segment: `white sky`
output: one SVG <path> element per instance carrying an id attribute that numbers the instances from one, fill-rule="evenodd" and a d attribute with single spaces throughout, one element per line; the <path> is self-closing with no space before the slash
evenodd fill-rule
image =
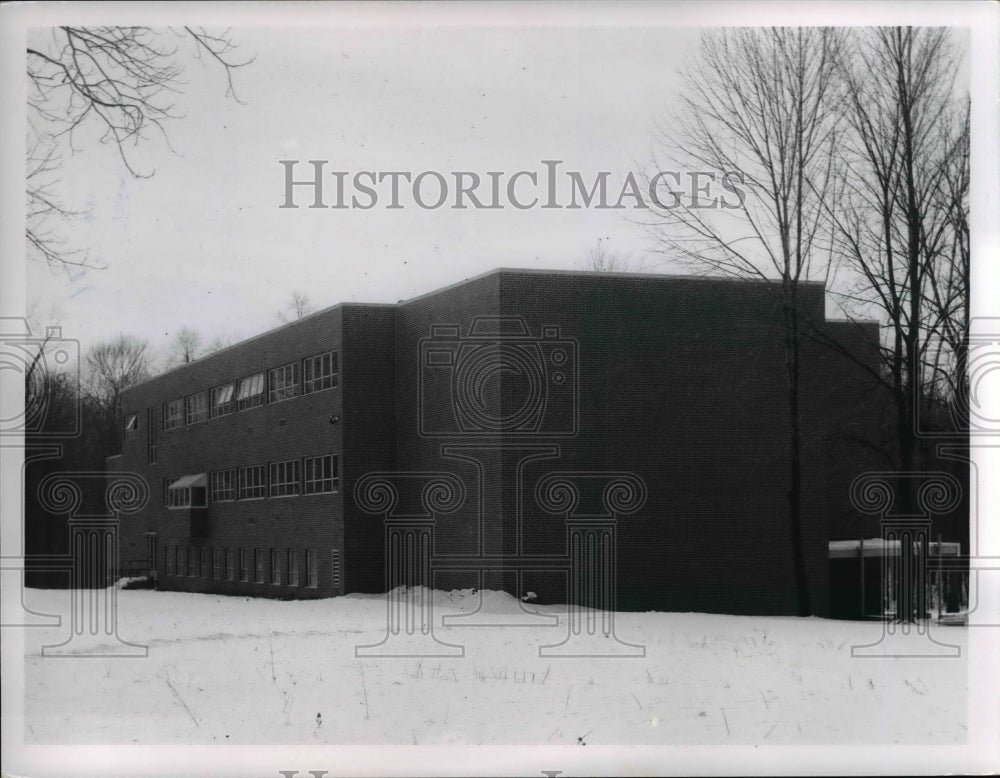
<path id="1" fill-rule="evenodd" d="M 147 338 L 154 350 L 162 350 L 180 327 L 194 327 L 208 341 L 217 336 L 238 340 L 274 327 L 293 290 L 302 290 L 318 308 L 344 301 L 395 302 L 500 266 L 579 268 L 599 237 L 613 251 L 629 254 L 648 269 L 666 272 L 677 269 L 646 253 L 647 239 L 622 210 L 420 210 L 405 196 L 405 209 L 282 210 L 284 172 L 278 159 L 301 159 L 296 175 L 308 174 L 307 159 L 329 160 L 327 170 L 422 171 L 543 171 L 541 159 L 559 159 L 589 182 L 599 170 L 611 171 L 611 188 L 651 159 L 653 121 L 669 112 L 679 87 L 678 67 L 697 43 L 699 24 L 760 22 L 766 9 L 780 23 L 844 23 L 840 4 L 824 13 L 794 5 L 567 5 L 433 6 L 320 7 L 319 15 L 305 16 L 301 6 L 231 7 L 203 4 L 167 19 L 155 5 L 94 15 L 72 7 L 88 23 L 158 22 L 231 24 L 242 53 L 257 59 L 233 77 L 243 105 L 225 97 L 224 73 L 210 62 L 188 60 L 185 87 L 174 109 L 185 117 L 167 124 L 172 151 L 155 135 L 131 156 L 140 170 L 157 172 L 150 179 L 135 179 L 123 168 L 114 148 L 79 139 L 80 152 L 64 159 L 62 190 L 66 206 L 89 209 L 89 215 L 66 228 L 72 245 L 84 248 L 107 269 L 55 272 L 32 262 L 25 267 L 26 300 L 37 307 L 40 323 L 62 323 L 65 336 L 80 338 L 83 348 L 121 332 Z M 895 19 L 890 6 L 866 10 L 871 23 Z M 51 12 L 36 18 L 47 26 L 65 21 Z"/>
<path id="2" fill-rule="evenodd" d="M 654 114 L 664 112 L 675 86 L 677 63 L 697 37 L 696 31 L 665 28 L 557 29 L 480 28 L 259 30 L 236 27 L 231 34 L 256 61 L 234 75 L 242 105 L 226 98 L 222 69 L 195 61 L 186 68 L 189 84 L 176 107 L 186 117 L 168 124 L 174 154 L 156 137 L 133 156 L 143 170 L 157 170 L 151 179 L 133 179 L 119 162 L 113 148 L 91 143 L 65 162 L 63 180 L 66 204 L 91 209 L 68 233 L 107 269 L 53 273 L 39 264 L 28 267 L 28 299 L 56 311 L 70 332 L 87 341 L 125 332 L 147 337 L 154 346 L 164 345 L 178 328 L 190 325 L 206 335 L 252 335 L 277 324 L 277 312 L 296 288 L 321 307 L 343 301 L 394 302 L 499 266 L 576 268 L 600 236 L 613 249 L 641 255 L 643 236 L 615 210 L 420 210 L 406 194 L 404 210 L 335 210 L 283 209 L 284 171 L 277 159 L 300 159 L 297 178 L 311 174 L 306 159 L 329 159 L 327 170 L 450 171 L 543 171 L 541 159 L 558 159 L 589 181 L 602 169 L 618 182 L 647 159 Z M 299 190 L 295 198 L 304 206 L 312 202 L 309 191 Z M 327 202 L 332 201 L 333 178 L 326 177 Z M 426 189 L 432 200 L 437 188 L 429 181 Z"/>

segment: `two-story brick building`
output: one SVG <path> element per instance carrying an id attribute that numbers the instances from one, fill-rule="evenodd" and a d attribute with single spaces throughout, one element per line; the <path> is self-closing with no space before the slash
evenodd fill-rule
<path id="1" fill-rule="evenodd" d="M 150 486 L 149 505 L 120 525 L 121 559 L 147 559 L 160 588 L 273 596 L 313 597 L 385 590 L 387 583 L 420 580 L 440 588 L 471 586 L 533 592 L 547 601 L 585 598 L 573 570 L 573 525 L 612 526 L 595 558 L 615 583 L 617 607 L 791 614 L 797 605 L 789 513 L 789 428 L 782 319 L 776 286 L 765 282 L 590 272 L 498 270 L 396 305 L 340 304 L 134 386 L 123 394 L 124 447 L 111 466 L 142 475 Z M 801 287 L 799 312 L 804 323 L 834 337 L 852 357 L 808 337 L 801 342 L 802 544 L 815 613 L 826 612 L 828 540 L 860 533 L 847 493 L 853 477 L 873 467 L 868 441 L 879 428 L 874 382 L 856 360 L 875 365 L 874 329 L 824 319 L 824 286 L 808 283 Z M 386 522 L 429 527 L 414 548 L 397 549 L 387 535 Z M 410 572 L 396 570 L 405 556 Z"/>

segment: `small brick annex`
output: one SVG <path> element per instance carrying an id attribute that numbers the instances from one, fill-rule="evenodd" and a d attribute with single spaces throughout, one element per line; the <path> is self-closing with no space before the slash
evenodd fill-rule
<path id="1" fill-rule="evenodd" d="M 327 597 L 353 592 L 380 592 L 397 583 L 425 583 L 440 588 L 502 588 L 518 596 L 533 591 L 540 601 L 612 603 L 619 609 L 693 610 L 742 614 L 793 614 L 797 603 L 788 502 L 790 450 L 784 339 L 777 285 L 766 282 L 653 275 L 500 269 L 396 305 L 342 303 L 126 389 L 122 402 L 125 441 L 108 470 L 138 473 L 149 485 L 149 503 L 119 525 L 121 560 L 146 560 L 161 589 L 279 597 Z M 882 409 L 876 385 L 861 364 L 876 367 L 877 326 L 825 320 L 823 284 L 802 284 L 797 308 L 803 324 L 840 344 L 835 350 L 811 336 L 801 339 L 802 545 L 813 613 L 828 613 L 828 540 L 879 533 L 850 506 L 849 487 L 856 475 L 877 468 L 872 452 Z"/>

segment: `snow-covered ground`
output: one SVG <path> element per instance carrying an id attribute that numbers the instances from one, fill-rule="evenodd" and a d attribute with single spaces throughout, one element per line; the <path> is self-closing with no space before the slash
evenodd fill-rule
<path id="1" fill-rule="evenodd" d="M 885 652 L 881 624 L 793 618 L 728 616 L 691 613 L 617 613 L 615 629 L 620 641 L 645 646 L 645 657 L 539 656 L 539 646 L 559 643 L 567 635 L 565 607 L 527 605 L 559 625 L 522 626 L 518 601 L 501 592 L 434 592 L 434 617 L 479 611 L 471 620 L 494 626 L 436 625 L 438 640 L 465 647 L 461 657 L 355 657 L 355 646 L 380 642 L 386 633 L 385 596 L 355 596 L 313 601 L 283 601 L 139 590 L 118 591 L 120 638 L 149 647 L 147 658 L 42 657 L 41 646 L 63 642 L 68 634 L 68 592 L 26 590 L 25 601 L 34 611 L 64 614 L 64 627 L 25 630 L 25 741 L 30 744 L 547 744 L 963 744 L 967 735 L 967 628 L 939 628 L 934 635 L 960 647 L 961 657 L 852 658 L 852 645 L 875 644 L 874 653 Z M 587 636 L 575 648 L 584 653 L 605 649 L 614 640 Z M 922 654 L 928 638 L 913 634 L 888 648 L 897 654 L 903 644 Z M 107 637 L 74 639 L 73 650 L 85 651 L 108 643 Z"/>

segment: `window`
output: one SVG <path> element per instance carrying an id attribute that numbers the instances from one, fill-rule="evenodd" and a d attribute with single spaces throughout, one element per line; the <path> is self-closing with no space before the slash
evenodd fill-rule
<path id="1" fill-rule="evenodd" d="M 307 494 L 326 493 L 336 492 L 338 488 L 337 465 L 337 457 L 332 455 L 304 458 L 304 471 L 303 492 Z"/>
<path id="2" fill-rule="evenodd" d="M 270 464 L 270 497 L 298 495 L 299 491 L 299 460 L 294 460 L 282 462 L 275 462 Z"/>
<path id="3" fill-rule="evenodd" d="M 288 549 L 288 574 L 288 586 L 299 586 L 299 565 L 298 552 L 294 549 Z"/>
<path id="4" fill-rule="evenodd" d="M 225 557 L 226 549 L 222 548 L 214 548 L 214 557 L 213 578 L 217 580 L 221 580 L 223 576 L 225 563 Z"/>
<path id="5" fill-rule="evenodd" d="M 243 410 L 262 405 L 264 401 L 264 373 L 259 373 L 240 380 L 237 398 L 238 409 Z"/>
<path id="6" fill-rule="evenodd" d="M 176 546 L 174 550 L 176 555 L 176 572 L 177 576 L 186 576 L 186 553 L 183 546 Z"/>
<path id="7" fill-rule="evenodd" d="M 183 404 L 183 399 L 177 399 L 164 404 L 163 407 L 163 430 L 169 430 L 181 426 L 182 422 Z"/>
<path id="8" fill-rule="evenodd" d="M 173 547 L 167 546 L 164 548 L 165 560 L 165 571 L 167 575 L 173 575 L 175 570 L 175 551 Z"/>
<path id="9" fill-rule="evenodd" d="M 211 549 L 206 547 L 201 549 L 201 577 L 208 578 L 211 574 L 212 567 L 211 562 Z"/>
<path id="10" fill-rule="evenodd" d="M 124 439 L 129 440 L 137 438 L 139 434 L 138 414 L 130 414 L 125 416 L 124 421 Z"/>
<path id="11" fill-rule="evenodd" d="M 185 397 L 185 423 L 190 425 L 198 422 L 205 421 L 208 417 L 208 397 L 207 392 L 201 392 Z"/>
<path id="12" fill-rule="evenodd" d="M 254 465 L 256 466 L 243 467 L 239 469 L 239 498 L 241 500 L 262 498 L 266 496 L 266 474 L 264 465 Z"/>
<path id="13" fill-rule="evenodd" d="M 306 575 L 308 588 L 318 588 L 318 570 L 315 550 L 306 550 Z"/>
<path id="14" fill-rule="evenodd" d="M 230 470 L 214 471 L 211 474 L 211 481 L 210 498 L 212 502 L 233 501 L 236 497 L 237 483 L 236 472 L 235 468 Z"/>
<path id="15" fill-rule="evenodd" d="M 167 489 L 167 507 L 172 508 L 179 508 L 206 507 L 206 478 L 205 473 L 184 475 L 170 483 Z"/>
<path id="16" fill-rule="evenodd" d="M 194 577 L 198 576 L 199 565 L 198 560 L 197 548 L 191 545 L 188 549 L 188 573 L 189 577 Z"/>
<path id="17" fill-rule="evenodd" d="M 271 581 L 272 585 L 280 585 L 281 581 L 279 551 L 276 549 L 271 549 L 270 553 L 271 573 Z"/>
<path id="18" fill-rule="evenodd" d="M 303 393 L 306 394 L 330 388 L 337 386 L 338 358 L 337 352 L 330 352 L 303 360 Z"/>
<path id="19" fill-rule="evenodd" d="M 234 383 L 230 383 L 211 389 L 211 405 L 210 414 L 213 419 L 233 412 L 233 407 Z"/>
<path id="20" fill-rule="evenodd" d="M 234 581 L 236 576 L 236 550 L 232 548 L 228 548 L 226 551 L 226 580 L 230 581 Z"/>
<path id="21" fill-rule="evenodd" d="M 250 553 L 249 549 L 242 548 L 240 551 L 240 580 L 247 583 L 250 579 Z"/>
<path id="22" fill-rule="evenodd" d="M 255 583 L 264 583 L 265 579 L 265 559 L 264 550 L 261 548 L 255 548 Z"/>
<path id="23" fill-rule="evenodd" d="M 177 478 L 162 478 L 162 505 L 165 507 L 169 505 L 169 487 Z"/>
<path id="24" fill-rule="evenodd" d="M 269 373 L 269 402 L 273 403 L 298 396 L 299 387 L 298 362 L 280 367 L 271 369 Z"/>
<path id="25" fill-rule="evenodd" d="M 148 464 L 155 464 L 157 460 L 157 427 L 154 422 L 154 410 L 150 407 L 147 411 L 148 453 Z"/>

